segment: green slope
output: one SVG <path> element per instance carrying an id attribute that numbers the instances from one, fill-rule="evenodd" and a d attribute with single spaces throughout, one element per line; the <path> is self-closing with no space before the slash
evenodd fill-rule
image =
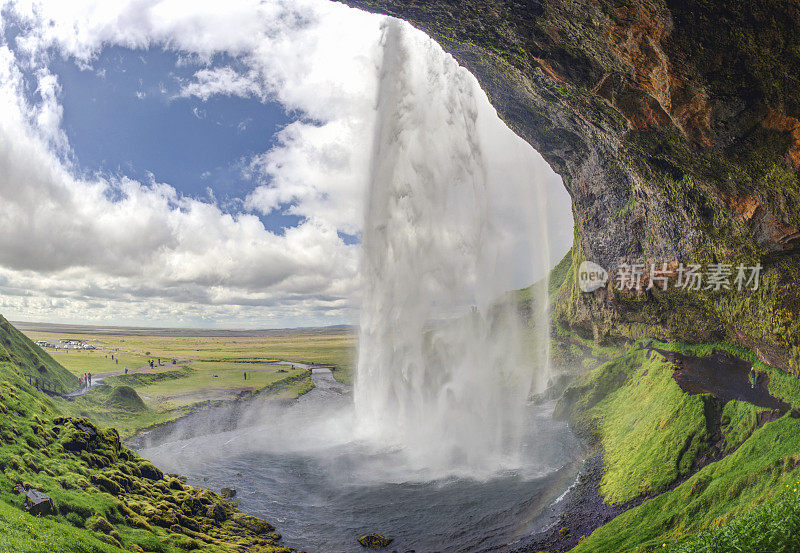
<path id="1" fill-rule="evenodd" d="M 675 549 L 679 551 L 764 551 L 759 544 L 772 543 L 778 551 L 795 551 L 778 545 L 789 544 L 800 528 L 800 513 L 796 493 L 800 479 L 800 420 L 791 412 L 758 428 L 755 416 L 763 409 L 741 401 L 728 402 L 722 412 L 721 429 L 729 455 L 692 474 L 693 466 L 708 445 L 711 422 L 703 406 L 708 396 L 685 394 L 671 377 L 672 369 L 658 353 L 636 349 L 584 375 L 580 382 L 566 391 L 555 414 L 569 419 L 577 429 L 594 438 L 596 445 L 604 450 L 605 468 L 599 491 L 609 503 L 624 502 L 642 495 L 659 494 L 600 527 L 574 547 L 573 552 L 653 551 Z M 800 381 L 771 369 L 775 384 L 769 390 L 796 406 Z M 692 353 L 709 353 L 711 347 L 660 343 L 661 347 Z M 687 479 L 669 492 L 670 483 Z"/>
<path id="2" fill-rule="evenodd" d="M 0 361 L 0 551 L 64 551 L 93 552 L 118 550 L 176 552 L 198 549 L 215 552 L 251 551 L 269 553 L 290 551 L 280 545 L 271 525 L 244 514 L 212 492 L 193 488 L 168 475 L 123 446 L 115 429 L 100 428 L 87 419 L 66 416 L 60 406 L 65 400 L 54 400 L 33 388 L 22 376 L 29 368 L 44 365 L 48 377 L 68 382 L 73 377 L 2 319 L 0 329 L 4 360 Z M 53 498 L 54 510 L 45 516 L 32 516 L 24 511 L 25 490 L 37 489 Z M 109 401 L 141 408 L 132 389 L 124 387 L 110 391 Z"/>
<path id="3" fill-rule="evenodd" d="M 0 315 L 0 361 L 9 363 L 22 374 L 34 375 L 61 385 L 67 391 L 72 391 L 78 387 L 78 378 L 65 369 L 40 347 L 35 344 Z"/>

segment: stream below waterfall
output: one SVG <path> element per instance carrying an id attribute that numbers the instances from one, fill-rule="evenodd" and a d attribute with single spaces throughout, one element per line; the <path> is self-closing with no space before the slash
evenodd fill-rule
<path id="1" fill-rule="evenodd" d="M 527 407 L 527 431 L 521 457 L 525 464 L 488 478 L 474 479 L 467 475 L 440 475 L 406 469 L 401 450 L 354 440 L 347 427 L 352 425 L 352 396 L 348 388 L 335 381 L 329 371 L 316 371 L 313 376 L 316 388 L 288 406 L 267 401 L 255 407 L 260 423 L 230 431 L 181 439 L 162 438 L 159 444 L 139 451 L 166 472 L 185 474 L 190 484 L 219 492 L 222 487 L 235 488 L 240 509 L 271 522 L 283 536 L 283 544 L 311 553 L 346 553 L 364 551 L 356 540 L 366 533 L 380 533 L 395 539 L 387 551 L 444 552 L 474 552 L 501 549 L 536 530 L 553 523 L 551 506 L 576 477 L 580 445 L 565 423 L 552 421 L 552 403 Z M 185 436 L 192 417 L 176 423 L 176 436 Z M 191 428 L 194 434 L 202 433 L 202 428 Z"/>

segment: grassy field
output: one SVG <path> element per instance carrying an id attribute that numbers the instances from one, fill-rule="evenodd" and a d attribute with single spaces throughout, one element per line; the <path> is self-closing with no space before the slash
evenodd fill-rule
<path id="1" fill-rule="evenodd" d="M 47 349 L 48 353 L 73 373 L 80 374 L 88 371 L 97 374 L 121 370 L 125 364 L 130 368 L 145 365 L 149 359 L 161 359 L 164 363 L 172 360 L 197 362 L 238 363 L 266 362 L 280 360 L 335 366 L 337 379 L 350 383 L 355 354 L 356 338 L 354 333 L 343 331 L 316 334 L 300 333 L 275 336 L 200 337 L 178 336 L 153 336 L 59 333 L 31 331 L 24 333 L 32 340 L 56 341 L 63 338 L 81 339 L 99 349 L 93 351 Z M 111 354 L 121 357 L 119 365 L 109 358 Z"/>
<path id="2" fill-rule="evenodd" d="M 299 367 L 293 370 L 278 365 L 247 363 L 198 361 L 185 364 L 183 368 L 156 374 L 143 373 L 109 377 L 106 382 L 113 385 L 121 384 L 128 385 L 135 389 L 149 407 L 158 410 L 165 410 L 184 407 L 203 401 L 219 401 L 235 399 L 239 394 L 260 390 L 294 374 L 299 374 L 303 372 Z"/>
<path id="3" fill-rule="evenodd" d="M 103 381 L 108 385 L 93 390 L 73 402 L 64 402 L 63 410 L 118 428 L 123 439 L 146 427 L 173 420 L 192 411 L 264 392 L 276 397 L 294 398 L 314 387 L 308 373 L 302 369 L 268 364 L 273 361 L 286 361 L 335 367 L 335 376 L 341 381 L 350 383 L 356 342 L 354 333 L 339 331 L 324 333 L 299 332 L 286 335 L 218 337 L 165 336 L 67 333 L 30 331 L 25 333 L 31 340 L 77 339 L 95 346 L 97 350 L 46 350 L 51 357 L 75 375 L 90 372 L 95 375 L 112 373 Z M 160 360 L 163 365 L 141 372 L 136 369 L 146 366 L 149 359 Z M 133 371 L 123 375 L 126 366 Z"/>

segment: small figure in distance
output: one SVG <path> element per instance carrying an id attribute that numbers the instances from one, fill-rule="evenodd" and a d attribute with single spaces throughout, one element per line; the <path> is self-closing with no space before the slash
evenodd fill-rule
<path id="1" fill-rule="evenodd" d="M 754 367 L 751 367 L 750 371 L 751 389 L 754 389 L 756 384 L 757 377 L 757 373 Z"/>

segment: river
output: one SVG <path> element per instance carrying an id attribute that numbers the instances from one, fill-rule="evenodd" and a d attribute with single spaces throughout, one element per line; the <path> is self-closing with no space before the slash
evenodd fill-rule
<path id="1" fill-rule="evenodd" d="M 347 553 L 364 551 L 356 540 L 360 535 L 376 532 L 395 538 L 388 551 L 445 552 L 474 552 L 503 549 L 530 533 L 552 523 L 552 504 L 576 476 L 580 445 L 564 423 L 551 420 L 552 402 L 527 407 L 527 434 L 519 467 L 500 472 L 489 478 L 475 479 L 465 475 L 437 475 L 418 470 L 410 471 L 404 466 L 402 450 L 352 439 L 352 396 L 349 389 L 334 380 L 329 370 L 316 370 L 312 376 L 317 387 L 288 406 L 266 401 L 247 417 L 262 422 L 233 430 L 176 440 L 163 433 L 159 444 L 139 451 L 165 471 L 185 475 L 191 485 L 219 491 L 222 487 L 235 488 L 241 510 L 272 522 L 284 538 L 284 544 L 311 553 Z M 184 436 L 192 418 L 176 423 L 174 436 Z"/>

